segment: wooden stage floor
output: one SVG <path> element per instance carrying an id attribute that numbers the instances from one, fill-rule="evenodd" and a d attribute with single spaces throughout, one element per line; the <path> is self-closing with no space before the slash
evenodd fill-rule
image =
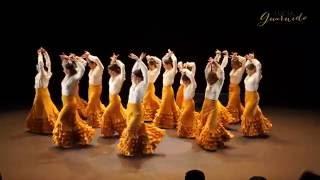
<path id="1" fill-rule="evenodd" d="M 207 179 L 230 179 L 245 180 L 254 175 L 260 175 L 272 180 L 297 179 L 304 170 L 311 170 L 320 175 L 320 114 L 312 111 L 271 107 L 263 107 L 266 116 L 271 119 L 274 126 L 269 138 L 257 139 L 250 139 L 242 137 L 238 131 L 239 125 L 231 126 L 236 137 L 226 144 L 228 148 L 214 152 L 207 152 L 203 150 L 192 140 L 177 138 L 174 130 L 168 130 L 166 136 L 163 141 L 158 147 L 154 156 L 131 158 L 124 158 L 117 155 L 116 146 L 118 139 L 104 139 L 99 137 L 100 133 L 99 128 L 92 145 L 86 148 L 65 150 L 57 148 L 52 144 L 51 136 L 44 136 L 32 134 L 25 132 L 24 126 L 27 110 L 20 110 L 0 113 L 0 170 L 5 180 L 27 179 L 38 180 L 54 180 L 75 179 L 79 180 L 114 179 L 122 179 L 139 180 L 143 179 L 170 180 L 184 179 L 185 172 L 191 169 L 200 169 L 205 172 Z"/>

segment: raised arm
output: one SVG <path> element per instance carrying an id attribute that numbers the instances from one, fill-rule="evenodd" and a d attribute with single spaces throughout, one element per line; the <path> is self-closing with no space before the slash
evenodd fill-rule
<path id="1" fill-rule="evenodd" d="M 68 61 L 69 57 L 63 53 L 62 54 L 58 56 L 60 57 L 62 63 L 61 63 L 63 68 L 65 68 L 65 65 L 68 63 L 69 59 Z"/>
<path id="2" fill-rule="evenodd" d="M 188 62 L 186 63 L 188 67 L 189 66 L 190 66 L 192 70 L 191 71 L 194 77 L 196 73 L 196 66 L 195 62 Z"/>
<path id="3" fill-rule="evenodd" d="M 155 56 L 151 56 L 151 58 L 155 60 L 157 64 L 157 66 L 156 70 L 157 68 L 156 72 L 156 76 L 158 76 L 160 73 L 162 65 L 161 59 L 159 59 L 159 58 Z"/>
<path id="4" fill-rule="evenodd" d="M 120 67 L 120 72 L 121 70 L 120 75 L 122 81 L 123 79 L 123 82 L 126 78 L 125 66 L 122 62 L 122 61 L 117 59 L 116 61 L 115 59 L 115 63 Z"/>
<path id="5" fill-rule="evenodd" d="M 240 61 L 242 65 L 241 68 L 244 69 L 245 69 L 246 63 L 246 58 L 242 56 L 239 55 L 237 56 L 239 61 Z"/>
<path id="6" fill-rule="evenodd" d="M 148 69 L 144 62 L 143 63 L 142 59 L 139 59 L 137 62 L 139 63 L 140 67 L 143 77 L 143 82 L 145 85 L 145 86 L 147 85 L 149 80 L 148 77 Z"/>
<path id="7" fill-rule="evenodd" d="M 256 59 L 252 59 L 251 62 L 255 65 L 256 69 L 256 71 L 260 76 L 261 74 L 261 69 L 262 67 L 260 62 Z"/>
<path id="8" fill-rule="evenodd" d="M 168 59 L 170 58 L 171 54 L 170 53 L 166 53 L 162 58 L 162 62 L 163 62 Z"/>
<path id="9" fill-rule="evenodd" d="M 94 56 L 90 54 L 89 53 L 88 58 L 89 60 L 96 63 L 98 68 L 102 70 L 104 69 L 104 66 L 100 60 L 97 56 Z"/>
<path id="10" fill-rule="evenodd" d="M 43 55 L 41 51 L 41 49 L 40 49 L 36 52 L 38 52 L 38 65 L 37 63 L 39 70 L 40 74 L 45 74 L 44 65 L 43 59 Z"/>
<path id="11" fill-rule="evenodd" d="M 181 61 L 179 61 L 177 65 L 179 72 L 181 72 L 182 74 L 183 68 L 183 62 Z"/>
<path id="12" fill-rule="evenodd" d="M 74 77 L 76 80 L 80 80 L 82 77 L 85 71 L 85 68 L 86 62 L 83 58 L 79 57 L 76 57 L 75 64 L 76 62 L 77 68 L 77 72 L 74 76 Z"/>
<path id="13" fill-rule="evenodd" d="M 221 57 L 221 51 L 217 49 L 215 53 L 214 61 L 219 62 Z"/>
<path id="14" fill-rule="evenodd" d="M 214 62 L 214 58 L 210 57 L 209 56 L 208 63 L 207 64 L 204 73 L 205 71 L 205 78 L 207 79 L 209 72 L 213 71 L 212 70 L 212 62 Z"/>
<path id="15" fill-rule="evenodd" d="M 139 58 L 137 59 L 133 59 L 136 60 L 136 61 L 133 67 L 132 68 L 132 72 L 136 71 L 136 70 L 140 69 L 140 67 Z"/>
<path id="16" fill-rule="evenodd" d="M 132 73 L 133 72 L 140 69 L 142 73 L 143 77 L 143 82 L 145 85 L 148 84 L 148 69 L 146 65 L 144 64 L 142 60 L 143 60 L 146 55 L 145 53 L 141 53 L 140 57 L 136 56 L 135 54 L 131 53 L 129 56 L 129 58 L 136 60 L 136 61 L 132 69 Z"/>
<path id="17" fill-rule="evenodd" d="M 76 57 L 77 61 L 79 61 L 79 63 L 80 63 L 85 67 L 87 63 L 87 61 L 80 57 Z"/>
<path id="18" fill-rule="evenodd" d="M 224 70 L 221 66 L 221 64 L 220 66 L 217 62 L 213 62 L 213 64 L 217 67 L 217 71 L 216 71 L 218 79 L 219 79 L 219 82 L 221 80 L 223 82 L 225 78 L 225 75 Z"/>
<path id="19" fill-rule="evenodd" d="M 256 70 L 255 75 L 256 73 L 259 78 L 260 79 L 262 78 L 261 67 L 262 69 L 261 64 L 257 59 L 248 59 L 245 64 L 247 64 L 244 66 L 250 65 L 248 64 L 253 64 L 255 66 Z"/>
<path id="20" fill-rule="evenodd" d="M 51 73 L 51 60 L 49 55 L 47 51 L 45 49 L 44 52 L 44 57 L 46 62 L 46 66 L 48 69 L 48 73 Z"/>
<path id="21" fill-rule="evenodd" d="M 223 51 L 223 59 L 220 66 L 221 66 L 222 69 L 225 69 L 226 65 L 227 67 L 228 62 L 228 58 L 229 54 L 228 56 L 228 51 L 224 50 L 226 51 Z"/>
<path id="22" fill-rule="evenodd" d="M 171 57 L 173 66 L 173 70 L 174 70 L 176 74 L 177 72 L 177 59 L 175 55 L 175 54 L 172 53 Z"/>
<path id="23" fill-rule="evenodd" d="M 194 88 L 198 87 L 197 86 L 194 76 L 193 72 L 188 69 L 184 68 L 182 71 L 183 75 L 184 74 L 190 79 L 192 87 Z"/>

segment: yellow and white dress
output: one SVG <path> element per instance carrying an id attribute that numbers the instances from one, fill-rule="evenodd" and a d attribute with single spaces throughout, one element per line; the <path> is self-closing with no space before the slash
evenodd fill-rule
<path id="1" fill-rule="evenodd" d="M 36 133 L 51 134 L 56 120 L 58 116 L 59 112 L 54 103 L 52 102 L 48 88 L 49 81 L 52 75 L 51 68 L 51 64 L 50 59 L 48 54 L 46 52 L 44 55 L 46 62 L 47 72 L 44 68 L 43 56 L 41 52 L 38 56 L 38 63 L 37 67 L 38 71 L 37 75 L 35 77 L 35 89 L 36 93 L 34 98 L 33 105 L 27 116 L 26 120 L 26 124 L 27 128 L 30 132 Z"/>
<path id="2" fill-rule="evenodd" d="M 181 107 L 182 109 L 183 102 L 184 96 L 183 98 L 184 92 L 184 85 L 182 81 L 182 73 L 181 71 L 180 85 L 176 94 L 176 103 L 180 109 Z M 194 62 L 186 62 L 185 65 L 192 68 L 191 69 L 191 70 L 193 74 L 193 76 L 195 76 L 196 70 L 196 66 Z M 180 66 L 183 66 L 182 62 L 181 61 L 178 63 L 178 67 L 180 63 Z"/>
<path id="3" fill-rule="evenodd" d="M 218 121 L 222 123 L 225 127 L 229 124 L 235 121 L 233 116 L 232 115 L 222 103 L 217 99 L 217 105 L 218 109 L 217 114 L 218 112 L 217 117 Z M 221 63 L 220 67 L 224 70 L 228 63 L 228 55 L 224 55 L 223 59 Z M 216 54 L 216 59 L 218 56 L 218 59 L 215 60 L 218 62 L 219 62 L 219 57 L 221 56 L 217 55 Z"/>
<path id="4" fill-rule="evenodd" d="M 241 81 L 243 74 L 245 70 L 246 58 L 239 56 L 237 57 L 242 65 L 242 66 L 237 69 L 232 69 L 230 73 L 229 72 L 230 79 L 229 90 L 228 103 L 226 109 L 230 112 L 234 119 L 234 121 L 228 122 L 232 124 L 241 122 L 241 117 L 244 108 L 241 102 L 240 93 L 240 88 L 239 84 Z"/>
<path id="5" fill-rule="evenodd" d="M 206 150 L 215 150 L 218 148 L 223 146 L 225 141 L 226 141 L 233 137 L 233 135 L 223 127 L 222 123 L 218 119 L 218 110 L 219 112 L 218 103 L 218 98 L 220 94 L 224 81 L 225 77 L 224 76 L 224 71 L 219 65 L 217 73 L 219 80 L 211 86 L 208 82 L 206 88 L 205 95 L 205 99 L 200 113 L 200 117 L 198 123 L 196 131 L 196 138 L 197 142 L 200 146 Z M 207 76 L 210 71 L 210 64 L 208 64 L 205 70 L 205 75 L 207 80 Z"/>
<path id="6" fill-rule="evenodd" d="M 86 108 L 87 120 L 88 124 L 93 127 L 96 128 L 100 127 L 101 121 L 102 121 L 102 117 L 105 108 L 100 99 L 102 91 L 102 77 L 104 69 L 104 67 L 99 58 L 95 56 L 90 55 L 89 54 L 88 59 L 93 62 L 97 65 L 95 68 L 90 70 L 88 75 L 89 77 L 88 99 L 88 103 Z"/>
<path id="7" fill-rule="evenodd" d="M 79 88 L 80 80 L 77 84 L 76 90 L 77 88 L 75 97 L 76 99 L 76 108 L 80 117 L 82 118 L 80 119 L 86 120 L 87 118 L 87 110 L 86 110 L 88 103 L 87 101 L 80 97 L 79 92 Z"/>
<path id="8" fill-rule="evenodd" d="M 128 102 L 127 109 L 127 113 L 128 123 L 120 138 L 120 142 L 117 146 L 120 154 L 126 156 L 135 156 L 141 154 L 151 154 L 155 151 L 156 145 L 160 142 L 164 135 L 164 131 L 154 126 L 149 124 L 145 124 L 143 121 L 143 116 L 142 103 L 143 99 L 148 83 L 147 68 L 140 58 L 136 62 L 132 70 L 133 71 L 138 70 L 136 69 L 141 69 L 143 76 L 143 80 L 136 85 L 133 81 L 130 89 Z"/>
<path id="9" fill-rule="evenodd" d="M 180 80 L 180 85 L 177 91 L 176 96 L 176 100 L 175 98 L 177 106 L 180 108 L 182 107 L 183 99 L 184 89 L 184 85 L 182 80 L 182 76 L 183 62 L 181 61 L 179 61 L 177 65 L 181 75 Z"/>
<path id="10" fill-rule="evenodd" d="M 186 76 L 190 79 L 191 83 L 187 85 L 185 85 L 183 98 L 184 97 L 180 115 L 178 120 L 177 127 L 177 134 L 179 137 L 186 138 L 194 138 L 195 136 L 196 127 L 198 122 L 199 117 L 199 113 L 195 112 L 195 104 L 193 99 L 195 94 L 195 91 L 197 86 L 196 81 L 195 81 L 193 72 L 192 72 L 187 69 L 182 69 L 182 74 L 186 73 Z"/>
<path id="11" fill-rule="evenodd" d="M 262 112 L 259 106 L 259 102 L 260 98 L 258 92 L 259 83 L 262 77 L 261 72 L 261 66 L 260 62 L 256 59 L 251 59 L 253 60 L 248 60 L 246 64 L 253 63 L 256 67 L 256 71 L 255 73 L 251 75 L 247 75 L 244 81 L 245 85 L 245 107 L 243 113 L 241 117 L 241 130 L 244 136 L 258 136 L 263 135 L 272 129 L 272 125 L 268 118 L 265 117 Z"/>
<path id="12" fill-rule="evenodd" d="M 154 120 L 154 123 L 157 127 L 171 129 L 176 127 L 176 125 L 180 112 L 179 108 L 176 103 L 174 97 L 174 91 L 172 87 L 173 82 L 174 84 L 174 79 L 177 72 L 177 60 L 176 56 L 172 53 L 171 58 L 173 62 L 173 68 L 169 70 L 166 70 L 163 75 L 163 85 L 161 102 L 160 107 L 158 111 Z M 163 61 L 170 57 L 167 55 L 163 57 Z"/>
<path id="13" fill-rule="evenodd" d="M 86 145 L 90 143 L 94 135 L 95 130 L 91 127 L 84 121 L 80 117 L 77 110 L 77 99 L 76 97 L 78 89 L 78 82 L 82 77 L 84 73 L 85 69 L 85 62 L 82 58 L 82 61 L 79 60 L 75 61 L 77 68 L 77 73 L 71 76 L 70 75 L 66 75 L 63 80 L 61 84 L 62 90 L 62 95 L 63 107 L 59 114 L 58 118 L 55 124 L 53 132 L 53 140 L 54 144 L 60 147 L 67 148 L 77 145 Z"/>
<path id="14" fill-rule="evenodd" d="M 123 133 L 122 132 L 126 126 L 126 114 L 125 109 L 121 103 L 121 99 L 119 95 L 121 89 L 124 81 L 125 81 L 125 66 L 120 60 L 116 60 L 115 62 L 120 68 L 120 74 L 114 77 L 110 77 L 109 80 L 109 103 L 105 110 L 103 114 L 102 119 L 101 133 L 103 137 L 113 137 L 116 132 L 119 136 Z"/>
<path id="15" fill-rule="evenodd" d="M 158 109 L 160 108 L 160 103 L 161 103 L 160 99 L 156 96 L 155 92 L 155 88 L 154 84 L 158 77 L 160 73 L 161 69 L 161 65 L 162 63 L 160 59 L 154 56 L 149 57 L 153 59 L 157 62 L 157 66 L 155 69 L 151 70 L 149 68 L 148 73 L 148 79 L 149 81 L 147 89 L 145 93 L 143 101 L 143 105 L 144 117 L 143 116 L 144 121 L 149 122 L 154 120 L 152 119 L 154 119 Z"/>

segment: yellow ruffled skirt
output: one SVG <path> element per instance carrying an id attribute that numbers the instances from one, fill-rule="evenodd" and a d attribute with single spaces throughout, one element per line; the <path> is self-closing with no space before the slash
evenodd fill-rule
<path id="1" fill-rule="evenodd" d="M 175 128 L 180 112 L 179 108 L 176 104 L 174 97 L 174 94 L 172 86 L 164 86 L 162 90 L 162 97 L 161 101 L 160 108 L 158 111 L 154 120 L 154 123 L 157 127 L 171 129 Z"/>
<path id="2" fill-rule="evenodd" d="M 185 85 L 181 84 L 180 85 L 177 92 L 176 97 L 176 103 L 179 108 L 182 108 L 184 96 L 184 86 Z"/>
<path id="3" fill-rule="evenodd" d="M 200 120 L 197 129 L 197 134 L 196 141 L 203 149 L 211 151 L 217 150 L 216 149 L 224 146 L 224 142 L 234 137 L 229 131 L 227 131 L 217 119 L 218 115 L 218 105 L 217 101 L 206 99 L 205 99 L 200 115 Z"/>
<path id="4" fill-rule="evenodd" d="M 86 108 L 87 120 L 88 124 L 93 127 L 95 128 L 99 128 L 101 123 L 102 116 L 104 112 L 105 107 L 104 106 L 101 102 L 100 98 L 102 90 L 102 85 L 89 85 L 88 96 L 89 94 L 88 98 L 89 100 Z"/>
<path id="5" fill-rule="evenodd" d="M 90 143 L 95 133 L 95 130 L 91 127 L 84 121 L 81 119 L 77 111 L 77 100 L 76 96 L 62 96 L 63 106 L 62 110 L 60 112 L 57 120 L 54 127 L 53 134 L 53 141 L 55 145 L 65 148 L 68 148 L 78 144 L 81 145 L 86 145 Z"/>
<path id="6" fill-rule="evenodd" d="M 107 137 L 113 137 L 116 133 L 120 136 L 125 128 L 126 126 L 126 111 L 122 105 L 120 96 L 118 95 L 110 95 L 109 98 L 109 103 L 105 110 L 103 115 L 102 118 L 101 132 L 102 136 Z"/>
<path id="7" fill-rule="evenodd" d="M 244 136 L 256 136 L 263 135 L 270 130 L 271 130 L 272 126 L 271 122 L 264 116 L 258 104 L 259 104 L 259 96 L 258 92 L 252 92 L 246 91 L 245 96 L 245 106 L 244 111 L 241 117 L 242 122 L 241 123 L 241 130 Z"/>
<path id="8" fill-rule="evenodd" d="M 154 119 L 158 109 L 160 108 L 160 100 L 155 94 L 155 87 L 153 83 L 149 83 L 149 84 L 144 96 L 143 102 L 144 118 L 143 116 L 144 121 L 149 122 L 154 120 L 152 119 Z"/>
<path id="9" fill-rule="evenodd" d="M 120 154 L 126 156 L 135 156 L 141 154 L 151 154 L 155 151 L 157 144 L 159 144 L 165 134 L 164 131 L 152 125 L 147 124 L 143 123 L 143 118 L 142 120 L 143 115 L 142 106 L 141 104 L 133 104 L 129 103 L 127 106 L 127 110 L 128 124 L 121 135 L 119 144 L 117 146 Z"/>
<path id="10" fill-rule="evenodd" d="M 194 100 L 192 99 L 188 100 L 184 100 L 182 107 L 182 110 L 178 120 L 177 127 L 177 134 L 179 137 L 188 138 L 194 138 L 195 136 L 196 127 L 199 120 L 199 113 L 197 112 L 195 112 L 195 107 Z"/>
<path id="11" fill-rule="evenodd" d="M 86 112 L 87 104 L 88 104 L 86 100 L 82 99 L 79 95 L 78 93 L 75 97 L 76 99 L 76 108 L 78 112 L 79 116 L 80 114 L 81 119 L 86 120 L 87 118 L 87 110 Z"/>
<path id="12" fill-rule="evenodd" d="M 217 118 L 218 122 L 221 122 L 223 126 L 226 126 L 231 123 L 235 121 L 235 119 L 232 115 L 227 109 L 224 105 L 223 106 L 219 100 L 218 99 L 217 104 L 218 111 Z"/>
<path id="13" fill-rule="evenodd" d="M 51 134 L 54 126 L 54 124 L 57 119 L 59 112 L 58 110 L 52 101 L 49 93 L 48 88 L 37 88 L 32 108 L 31 109 L 27 116 L 26 120 L 26 124 L 27 128 L 30 132 L 37 133 L 47 134 Z"/>
<path id="14" fill-rule="evenodd" d="M 233 117 L 234 119 L 234 121 L 233 121 L 228 122 L 232 124 L 236 123 L 239 123 L 241 120 L 241 116 L 243 112 L 244 108 L 241 102 L 240 97 L 240 88 L 238 84 L 230 84 L 229 87 L 229 95 L 227 109 Z"/>

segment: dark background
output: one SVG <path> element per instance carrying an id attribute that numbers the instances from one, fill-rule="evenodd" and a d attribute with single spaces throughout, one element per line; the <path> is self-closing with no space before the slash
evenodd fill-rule
<path id="1" fill-rule="evenodd" d="M 169 2 L 136 4 L 125 2 L 103 4 L 75 3 L 57 3 L 29 4 L 29 8 L 24 8 L 27 4 L 11 5 L 9 10 L 2 15 L 3 21 L 2 33 L 3 61 L 1 71 L 1 81 L 0 106 L 2 110 L 20 108 L 31 107 L 34 95 L 34 78 L 36 74 L 37 48 L 41 46 L 45 47 L 51 56 L 53 69 L 53 74 L 49 87 L 53 101 L 59 105 L 61 101 L 61 88 L 60 83 L 63 77 L 63 73 L 58 56 L 61 52 L 72 52 L 80 54 L 85 50 L 89 50 L 93 54 L 99 56 L 105 66 L 109 63 L 109 57 L 113 51 L 120 53 L 120 57 L 126 65 L 127 79 L 122 89 L 123 102 L 125 105 L 130 85 L 130 72 L 133 62 L 126 57 L 129 52 L 139 53 L 143 51 L 162 58 L 169 47 L 175 52 L 179 60 L 192 60 L 197 62 L 197 72 L 196 79 L 198 83 L 197 93 L 203 93 L 205 88 L 203 72 L 207 58 L 213 56 L 216 48 L 232 51 L 237 50 L 241 55 L 253 49 L 263 66 L 263 79 L 260 85 L 261 105 L 282 106 L 293 108 L 319 108 L 318 68 L 317 64 L 319 60 L 319 24 L 317 11 L 312 8 L 312 4 L 279 6 L 275 4 L 236 4 L 232 3 L 218 4 L 199 4 L 187 3 L 173 4 Z M 263 27 L 257 27 L 258 19 L 265 10 L 275 14 L 297 14 L 301 12 L 309 18 L 304 23 L 276 24 L 268 24 Z M 80 84 L 80 95 L 87 99 L 88 78 L 86 73 Z M 221 96 L 223 102 L 225 103 L 228 90 L 230 65 L 225 69 L 227 78 Z M 103 83 L 104 89 L 102 96 L 103 102 L 107 103 L 108 81 L 109 76 L 105 70 Z M 156 83 L 157 94 L 160 95 L 162 84 L 162 74 Z M 174 87 L 176 92 L 179 83 L 180 75 L 178 73 Z"/>

